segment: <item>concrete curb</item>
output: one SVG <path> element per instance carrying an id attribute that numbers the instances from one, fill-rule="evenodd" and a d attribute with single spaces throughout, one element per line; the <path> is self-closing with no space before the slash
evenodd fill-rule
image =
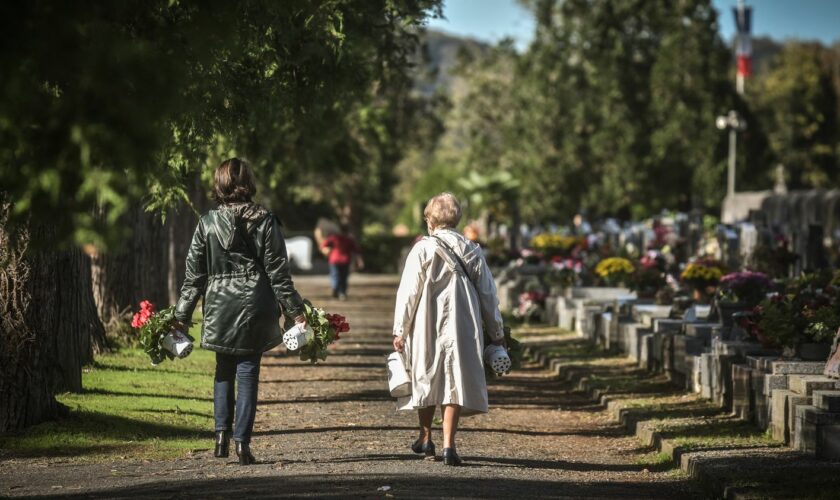
<path id="1" fill-rule="evenodd" d="M 554 373 L 561 380 L 569 382 L 578 390 L 586 394 L 596 403 L 608 411 L 613 419 L 624 426 L 629 433 L 636 436 L 643 444 L 669 456 L 672 463 L 678 464 L 681 471 L 689 477 L 697 481 L 710 497 L 732 499 L 753 498 L 749 493 L 750 489 L 727 484 L 725 479 L 715 474 L 716 467 L 711 466 L 712 458 L 720 458 L 720 452 L 689 451 L 677 444 L 675 440 L 663 437 L 644 416 L 635 414 L 632 408 L 622 407 L 622 397 L 614 396 L 603 390 L 593 388 L 588 377 L 589 370 L 576 367 L 566 367 L 561 359 L 551 357 L 548 351 L 551 346 L 525 343 L 524 355 Z M 760 447 L 750 451 L 761 451 Z"/>

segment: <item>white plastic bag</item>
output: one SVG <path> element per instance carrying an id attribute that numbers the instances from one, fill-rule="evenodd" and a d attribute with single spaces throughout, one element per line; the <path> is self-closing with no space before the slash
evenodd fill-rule
<path id="1" fill-rule="evenodd" d="M 405 364 L 403 354 L 396 352 L 392 352 L 387 359 L 387 366 L 389 390 L 392 397 L 399 398 L 411 395 L 411 384 Z"/>

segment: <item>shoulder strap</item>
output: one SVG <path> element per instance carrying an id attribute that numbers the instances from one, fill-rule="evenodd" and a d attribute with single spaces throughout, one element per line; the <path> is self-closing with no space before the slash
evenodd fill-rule
<path id="1" fill-rule="evenodd" d="M 441 238 L 435 235 L 430 236 L 438 241 L 454 259 L 459 265 L 459 266 L 472 285 L 477 288 L 474 283 L 471 276 L 465 263 L 449 244 L 447 243 Z"/>

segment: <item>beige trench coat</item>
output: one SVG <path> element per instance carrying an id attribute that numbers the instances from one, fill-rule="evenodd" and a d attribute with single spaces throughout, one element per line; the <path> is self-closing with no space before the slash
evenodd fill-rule
<path id="1" fill-rule="evenodd" d="M 412 410 L 425 407 L 450 404 L 461 405 L 463 416 L 488 412 L 488 400 L 483 358 L 484 338 L 482 331 L 482 323 L 486 326 L 488 335 L 495 340 L 503 338 L 503 324 L 495 284 L 480 247 L 452 229 L 442 229 L 435 232 L 435 236 L 440 237 L 462 258 L 470 275 L 465 276 L 460 265 L 435 238 L 427 237 L 415 244 L 406 261 L 397 296 L 393 335 L 405 338 L 407 367 L 412 384 L 412 396 L 398 399 L 397 405 L 399 410 Z"/>

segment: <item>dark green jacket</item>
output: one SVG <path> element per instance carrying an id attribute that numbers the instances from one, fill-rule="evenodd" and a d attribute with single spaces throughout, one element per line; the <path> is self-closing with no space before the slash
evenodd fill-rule
<path id="1" fill-rule="evenodd" d="M 189 323 L 199 298 L 203 298 L 203 321 L 201 346 L 206 349 L 230 355 L 250 355 L 264 352 L 280 344 L 283 332 L 278 321 L 282 312 L 288 320 L 303 312 L 303 302 L 292 282 L 284 239 L 278 222 L 274 215 L 259 205 L 251 204 L 223 205 L 202 216 L 195 231 L 186 260 L 186 275 L 175 315 L 178 320 Z"/>

